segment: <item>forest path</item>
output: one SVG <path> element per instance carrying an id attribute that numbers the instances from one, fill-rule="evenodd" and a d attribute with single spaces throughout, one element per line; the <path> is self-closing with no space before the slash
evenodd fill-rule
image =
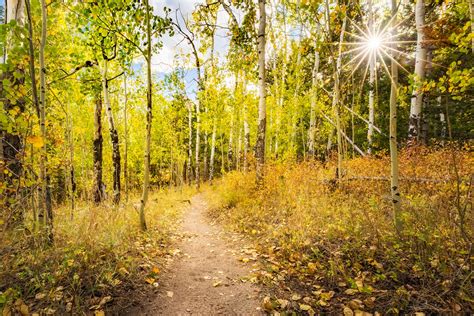
<path id="1" fill-rule="evenodd" d="M 250 274 L 250 268 L 238 260 L 238 256 L 241 251 L 234 243 L 241 240 L 239 238 L 223 231 L 219 226 L 210 223 L 205 213 L 208 207 L 203 194 L 197 194 L 191 200 L 191 204 L 184 213 L 183 222 L 181 229 L 183 237 L 178 246 L 181 253 L 180 257 L 172 262 L 160 280 L 160 290 L 157 297 L 139 310 L 137 314 L 146 315 L 261 315 L 259 295 L 259 289 L 249 282 L 245 282 L 241 280 Z M 228 238 L 234 236 L 233 241 Z"/>

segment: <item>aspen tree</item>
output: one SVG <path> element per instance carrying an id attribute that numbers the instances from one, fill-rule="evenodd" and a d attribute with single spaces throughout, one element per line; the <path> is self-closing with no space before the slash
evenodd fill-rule
<path id="1" fill-rule="evenodd" d="M 408 137 L 410 143 L 417 142 L 419 139 L 420 133 L 423 98 L 422 86 L 425 76 L 425 68 L 427 55 L 427 51 L 424 45 L 425 36 L 424 23 L 424 17 L 425 13 L 424 0 L 416 0 L 415 11 L 415 18 L 417 34 L 417 41 L 415 57 L 415 64 L 414 81 L 411 101 L 409 123 Z"/>
<path id="2" fill-rule="evenodd" d="M 150 156 L 151 140 L 152 118 L 152 87 L 151 64 L 152 51 L 151 34 L 150 9 L 149 0 L 145 0 L 145 15 L 146 33 L 147 43 L 145 56 L 147 67 L 147 97 L 146 120 L 146 138 L 145 145 L 144 168 L 144 178 L 142 196 L 141 196 L 139 212 L 140 223 L 140 227 L 142 231 L 148 230 L 147 229 L 145 214 L 145 207 L 148 200 L 150 177 Z"/>
<path id="3" fill-rule="evenodd" d="M 256 161 L 257 159 L 256 177 L 257 183 L 262 183 L 264 175 L 265 154 L 266 134 L 266 91 L 265 76 L 266 78 L 265 69 L 265 51 L 266 11 L 265 0 L 258 0 L 259 10 L 259 15 L 258 42 L 258 61 L 259 93 L 258 120 L 258 126 L 256 148 Z"/>
<path id="4" fill-rule="evenodd" d="M 402 226 L 400 210 L 400 197 L 399 182 L 398 159 L 397 136 L 397 109 L 398 87 L 398 66 L 396 61 L 397 55 L 392 52 L 391 67 L 391 80 L 392 78 L 390 96 L 390 122 L 389 126 L 390 136 L 390 147 L 391 169 L 391 195 L 394 214 L 395 229 L 400 233 L 402 229 Z M 396 0 L 391 1 L 392 20 L 391 22 L 393 27 L 392 32 L 395 37 L 395 27 L 397 24 L 396 13 L 397 15 L 397 5 Z M 396 45 L 392 44 L 393 49 L 397 49 Z"/>
<path id="5" fill-rule="evenodd" d="M 45 233 L 49 243 L 52 243 L 53 239 L 53 217 L 51 197 L 51 193 L 49 183 L 48 165 L 47 144 L 46 117 L 46 89 L 47 91 L 46 82 L 46 75 L 45 52 L 47 37 L 47 8 L 45 0 L 41 0 L 42 23 L 41 26 L 41 38 L 39 52 L 40 82 L 40 124 L 41 134 L 43 141 L 42 151 L 40 165 L 41 191 L 41 203 L 42 207 L 40 207 L 39 216 L 40 224 L 44 225 L 46 229 Z"/>

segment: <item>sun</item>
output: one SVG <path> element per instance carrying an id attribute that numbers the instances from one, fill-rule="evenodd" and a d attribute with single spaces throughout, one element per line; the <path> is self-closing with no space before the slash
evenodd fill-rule
<path id="1" fill-rule="evenodd" d="M 376 35 L 375 35 L 368 38 L 366 43 L 365 43 L 367 47 L 370 51 L 376 51 L 380 49 L 382 45 L 383 41 L 381 37 Z"/>
<path id="2" fill-rule="evenodd" d="M 346 45 L 352 46 L 352 48 L 343 52 L 344 56 L 349 54 L 350 58 L 343 68 L 351 64 L 352 71 L 351 75 L 355 73 L 359 67 L 365 63 L 365 70 L 363 80 L 364 81 L 370 65 L 381 65 L 385 70 L 390 78 L 391 74 L 385 61 L 385 59 L 392 60 L 401 68 L 406 71 L 408 71 L 393 58 L 394 53 L 399 54 L 405 54 L 393 47 L 393 44 L 405 43 L 396 39 L 402 34 L 397 32 L 393 32 L 397 28 L 391 26 L 393 17 L 384 25 L 382 25 L 381 21 L 375 21 L 375 25 L 369 27 L 369 25 L 359 24 L 351 20 L 350 20 L 356 29 L 356 33 L 346 32 L 354 40 L 342 43 Z"/>

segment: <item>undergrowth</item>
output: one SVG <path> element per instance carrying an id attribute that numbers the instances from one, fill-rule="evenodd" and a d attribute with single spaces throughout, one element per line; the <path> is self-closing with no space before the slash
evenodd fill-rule
<path id="1" fill-rule="evenodd" d="M 34 312 L 41 314 L 81 314 L 88 311 L 102 316 L 112 301 L 115 309 L 123 309 L 133 304 L 141 292 L 147 292 L 147 288 L 156 286 L 163 260 L 170 252 L 169 247 L 174 230 L 179 221 L 181 210 L 187 205 L 183 202 L 193 193 L 188 187 L 180 191 L 168 190 L 151 194 L 147 208 L 147 218 L 149 229 L 145 234 L 139 231 L 137 208 L 131 202 L 115 206 L 107 202 L 99 206 L 94 206 L 89 203 L 80 203 L 72 214 L 68 207 L 58 207 L 55 212 L 54 243 L 48 247 L 39 238 L 37 233 L 32 233 L 31 223 L 27 223 L 23 229 L 1 235 L 0 264 L 0 307 L 4 315 L 17 314 L 23 315 Z M 132 196 L 129 201 L 138 201 L 139 197 Z M 131 290 L 135 290 L 134 295 L 128 295 Z"/>
<path id="2" fill-rule="evenodd" d="M 333 161 L 327 163 L 309 162 L 298 164 L 273 164 L 266 169 L 264 186 L 257 189 L 255 185 L 255 173 L 232 172 L 215 184 L 208 194 L 214 205 L 210 215 L 219 219 L 231 229 L 252 236 L 263 263 L 263 268 L 258 279 L 274 289 L 273 295 L 265 298 L 263 306 L 268 311 L 307 313 L 333 313 L 350 315 L 357 312 L 381 312 L 391 314 L 420 312 L 431 313 L 473 313 L 473 251 L 472 244 L 474 221 L 472 206 L 472 177 L 474 161 L 468 151 L 418 149 L 410 151 L 404 150 L 400 156 L 400 187 L 402 195 L 403 231 L 399 234 L 395 231 L 390 197 L 389 158 L 385 156 L 352 159 L 344 163 L 344 181 L 334 183 L 335 165 Z"/>

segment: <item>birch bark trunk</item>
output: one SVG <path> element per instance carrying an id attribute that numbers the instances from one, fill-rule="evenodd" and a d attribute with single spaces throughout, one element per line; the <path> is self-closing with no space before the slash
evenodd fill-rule
<path id="1" fill-rule="evenodd" d="M 143 190 L 141 198 L 139 211 L 140 223 L 140 227 L 142 231 L 146 231 L 147 227 L 145 215 L 145 207 L 148 199 L 150 176 L 150 156 L 151 140 L 152 118 L 152 88 L 151 65 L 151 50 L 152 46 L 151 39 L 151 33 L 150 10 L 149 0 L 145 0 L 146 11 L 145 18 L 147 30 L 147 47 L 146 51 L 147 73 L 147 101 L 146 124 L 146 139 L 145 144 L 144 167 L 144 175 Z"/>
<path id="2" fill-rule="evenodd" d="M 258 42 L 258 65 L 259 87 L 258 126 L 256 146 L 256 161 L 257 159 L 256 177 L 257 183 L 262 184 L 264 176 L 266 133 L 266 100 L 265 71 L 265 39 L 266 21 L 265 0 L 258 0 L 260 17 L 259 15 Z"/>
<path id="3" fill-rule="evenodd" d="M 93 197 L 94 203 L 96 204 L 100 203 L 103 199 L 103 187 L 102 176 L 103 170 L 102 166 L 103 156 L 103 147 L 102 124 L 102 100 L 100 94 L 101 93 L 97 93 L 95 102 L 94 121 L 94 125 L 95 133 L 94 131 L 93 152 L 93 162 L 94 174 Z"/>
<path id="4" fill-rule="evenodd" d="M 342 135 L 340 117 L 339 109 L 340 107 L 340 86 L 339 88 L 340 80 L 340 74 L 342 63 L 342 46 L 344 38 L 344 34 L 346 27 L 347 22 L 347 18 L 345 15 L 344 17 L 340 37 L 338 52 L 334 77 L 334 81 L 333 98 L 332 105 L 336 121 L 337 150 L 338 155 L 337 174 L 337 178 L 340 179 L 342 178 L 342 163 L 343 159 L 342 146 Z"/>
<path id="5" fill-rule="evenodd" d="M 186 170 L 187 175 L 187 179 L 188 185 L 191 185 L 192 179 L 192 155 L 193 157 L 192 150 L 192 139 L 193 135 L 192 128 L 192 105 L 189 101 L 187 105 L 188 111 L 188 153 L 187 172 Z"/>
<path id="6" fill-rule="evenodd" d="M 112 145 L 112 149 L 113 175 L 113 202 L 117 205 L 120 201 L 120 191 L 121 185 L 120 181 L 121 169 L 121 158 L 119 144 L 119 139 L 117 130 L 115 126 L 108 89 L 108 80 L 107 76 L 108 68 L 108 61 L 105 57 L 103 64 L 102 75 L 102 83 L 104 103 L 106 108 L 106 112 L 108 120 L 109 130 Z"/>
<path id="7" fill-rule="evenodd" d="M 215 157 L 216 137 L 216 120 L 214 117 L 213 124 L 213 128 L 211 140 L 211 148 L 210 159 L 210 163 L 209 180 L 212 181 L 214 176 L 215 164 Z"/>
<path id="8" fill-rule="evenodd" d="M 399 174 L 398 163 L 397 132 L 397 109 L 398 87 L 398 67 L 395 59 L 397 56 L 393 51 L 391 62 L 391 75 L 392 79 L 390 97 L 390 122 L 389 126 L 390 136 L 390 147 L 391 169 L 391 194 L 394 217 L 395 229 L 400 233 L 402 229 L 402 222 L 400 208 Z M 397 24 L 396 16 L 397 12 L 397 5 L 396 0 L 391 0 L 392 22 L 393 29 L 392 30 L 393 36 L 395 36 L 395 27 Z M 391 44 L 395 51 L 397 48 L 395 44 Z"/>
<path id="9" fill-rule="evenodd" d="M 425 37 L 424 24 L 424 17 L 425 11 L 424 4 L 424 0 L 417 0 L 415 8 L 415 18 L 417 33 L 416 59 L 415 63 L 414 84 L 411 101 L 408 136 L 409 143 L 417 142 L 419 140 L 421 123 L 423 97 L 422 86 L 425 76 L 425 68 L 427 52 L 423 42 Z"/>
<path id="10" fill-rule="evenodd" d="M 368 105 L 369 110 L 367 140 L 368 145 L 367 149 L 367 153 L 370 154 L 372 153 L 373 139 L 375 119 L 375 90 L 376 54 L 376 50 L 374 49 L 370 52 L 369 67 L 369 107 Z M 368 0 L 368 16 L 368 26 L 371 34 L 375 34 L 374 23 L 374 14 L 373 9 L 372 0 Z"/>
<path id="11" fill-rule="evenodd" d="M 46 227 L 46 236 L 49 243 L 52 243 L 53 239 L 53 218 L 49 175 L 48 170 L 47 142 L 46 119 L 46 76 L 45 53 L 47 38 L 47 8 L 45 0 L 41 0 L 42 23 L 41 30 L 41 37 L 39 55 L 40 77 L 40 123 L 41 135 L 43 139 L 43 143 L 40 166 L 42 194 L 42 206 L 40 209 L 39 216 L 43 225 Z"/>
<path id="12" fill-rule="evenodd" d="M 312 74 L 312 88 L 313 90 L 311 95 L 310 114 L 310 118 L 309 137 L 308 152 L 310 157 L 313 158 L 315 157 L 315 144 L 316 122 L 316 114 L 317 92 L 317 77 L 319 70 L 319 64 L 320 60 L 319 51 L 315 50 L 314 60 L 315 58 Z"/>
<path id="13" fill-rule="evenodd" d="M 129 143 L 128 134 L 128 113 L 127 108 L 128 104 L 127 83 L 127 77 L 124 73 L 124 107 L 123 111 L 124 117 L 124 166 L 123 164 L 124 172 L 124 184 L 125 198 L 126 202 L 128 202 L 129 196 L 128 165 L 128 147 Z"/>

